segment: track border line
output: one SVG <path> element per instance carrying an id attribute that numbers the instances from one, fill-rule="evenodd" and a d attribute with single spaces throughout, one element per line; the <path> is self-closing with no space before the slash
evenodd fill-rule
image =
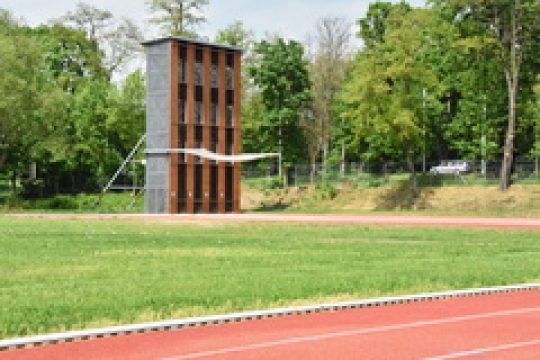
<path id="1" fill-rule="evenodd" d="M 540 283 L 527 284 L 459 290 L 419 294 L 406 296 L 385 297 L 362 300 L 306 306 L 273 309 L 235 313 L 223 315 L 199 317 L 166 321 L 127 325 L 111 327 L 42 335 L 4 340 L 0 340 L 0 352 L 10 350 L 86 340 L 141 333 L 176 330 L 184 328 L 231 323 L 270 318 L 352 309 L 385 306 L 418 302 L 434 301 L 443 299 L 525 291 L 540 290 Z"/>
<path id="2" fill-rule="evenodd" d="M 426 358 L 421 360 L 444 360 L 461 358 L 466 357 L 484 355 L 487 353 L 491 353 L 496 352 L 516 349 L 525 347 L 532 346 L 540 345 L 540 339 L 536 340 L 529 341 L 512 343 L 508 344 L 503 344 L 496 346 L 481 348 L 472 350 L 462 351 L 457 352 L 453 354 L 444 355 Z"/>
<path id="3" fill-rule="evenodd" d="M 354 336 L 358 336 L 417 328 L 422 327 L 439 325 L 497 317 L 502 316 L 514 315 L 540 311 L 540 308 L 525 308 L 518 310 L 513 310 L 462 316 L 397 324 L 363 328 L 359 329 L 325 333 L 317 335 L 296 337 L 278 340 L 241 345 L 224 348 L 189 353 L 181 355 L 163 358 L 159 360 L 178 360 L 202 358 L 208 357 L 214 355 L 220 355 L 234 353 L 240 353 L 253 350 L 273 347 L 290 345 L 322 340 L 327 340 Z M 422 360 L 438 360 L 438 358 L 432 358 Z M 540 344 L 540 339 L 535 342 Z"/>

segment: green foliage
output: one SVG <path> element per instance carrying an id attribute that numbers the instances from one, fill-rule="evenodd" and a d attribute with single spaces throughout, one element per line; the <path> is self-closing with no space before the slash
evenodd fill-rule
<path id="1" fill-rule="evenodd" d="M 242 113 L 242 147 L 244 152 L 251 153 L 259 153 L 266 152 L 271 153 L 276 152 L 275 138 L 266 123 L 264 118 L 265 114 L 265 108 L 262 101 L 262 95 L 260 91 L 254 90 L 243 100 Z"/>
<path id="2" fill-rule="evenodd" d="M 75 198 L 71 196 L 63 195 L 57 195 L 51 198 L 43 199 L 36 200 L 31 203 L 33 208 L 36 209 L 62 210 L 74 210 L 78 209 L 78 204 Z"/>
<path id="3" fill-rule="evenodd" d="M 263 41 L 255 45 L 255 53 L 259 55 L 258 63 L 249 68 L 249 72 L 255 83 L 261 91 L 261 101 L 264 108 L 260 130 L 269 141 L 275 153 L 281 142 L 284 162 L 293 163 L 305 158 L 305 142 L 301 134 L 299 123 L 302 111 L 311 98 L 310 91 L 310 84 L 307 63 L 304 59 L 304 50 L 302 44 L 295 41 L 286 41 L 281 38 L 277 38 L 271 41 Z"/>
<path id="4" fill-rule="evenodd" d="M 54 21 L 69 27 L 83 31 L 90 40 L 96 42 L 100 49 L 104 51 L 105 55 L 104 65 L 109 79 L 119 70 L 131 60 L 138 56 L 142 49 L 141 44 L 144 39 L 143 34 L 135 22 L 127 18 L 117 21 L 109 10 L 102 10 L 83 2 L 77 2 L 75 11 L 69 11 L 66 15 Z"/>
<path id="5" fill-rule="evenodd" d="M 264 176 L 266 177 L 255 178 L 243 180 L 243 184 L 255 189 L 263 191 L 278 189 L 283 189 L 284 187 L 283 179 L 277 176 Z"/>
<path id="6" fill-rule="evenodd" d="M 266 183 L 265 187 L 268 189 L 283 189 L 284 187 L 283 179 L 279 177 L 273 177 Z"/>
<path id="7" fill-rule="evenodd" d="M 438 76 L 425 60 L 424 55 L 428 50 L 424 28 L 434 29 L 439 25 L 437 20 L 429 10 L 395 10 L 388 18 L 383 42 L 376 47 L 365 51 L 358 56 L 348 82 L 345 87 L 341 98 L 345 110 L 342 115 L 345 121 L 353 123 L 356 144 L 366 144 L 366 153 L 375 153 L 374 157 L 380 156 L 380 151 L 391 149 L 399 151 L 401 158 L 416 161 L 421 153 L 427 121 L 424 111 L 426 102 L 429 98 L 436 99 L 441 90 Z"/>
<path id="8" fill-rule="evenodd" d="M 7 25 L 0 23 L 0 72 L 2 76 L 0 83 L 0 172 L 4 175 L 10 174 L 15 178 L 20 174 L 25 172 L 31 161 L 35 159 L 34 148 L 49 134 L 53 127 L 49 119 L 55 117 L 61 113 L 62 92 L 50 81 L 49 74 L 46 70 L 47 64 L 41 53 L 41 43 L 32 36 L 27 35 L 28 29 L 19 27 L 12 23 Z"/>
<path id="9" fill-rule="evenodd" d="M 20 27 L 14 22 L 2 20 L 0 24 L 0 44 L 4 50 L 0 54 L 0 70 L 4 76 L 0 87 L 0 172 L 15 179 L 22 177 L 24 185 L 23 195 L 29 197 L 45 196 L 57 193 L 76 193 L 82 191 L 97 190 L 110 176 L 144 131 L 144 102 L 145 92 L 143 75 L 139 72 L 128 76 L 119 89 L 112 88 L 103 61 L 103 56 L 95 40 L 89 39 L 84 32 L 60 25 L 42 26 L 35 28 Z M 30 163 L 36 163 L 38 179 L 25 181 Z"/>
<path id="10" fill-rule="evenodd" d="M 48 197 L 40 197 L 30 196 L 28 200 L 21 197 L 11 197 L 3 199 L 0 195 L 0 208 L 8 212 L 33 212 L 46 213 L 50 212 L 73 213 L 104 213 L 108 214 L 139 213 L 143 212 L 143 198 L 140 193 L 122 192 L 117 193 L 113 192 L 109 192 L 105 196 L 101 197 L 95 194 L 80 193 L 76 195 L 56 195 Z"/>
<path id="11" fill-rule="evenodd" d="M 316 190 L 315 195 L 315 199 L 322 200 L 331 200 L 335 199 L 338 194 L 338 190 L 334 184 L 328 181 L 324 181 L 322 182 L 318 182 L 315 187 Z"/>
<path id="12" fill-rule="evenodd" d="M 533 96 L 531 87 L 534 82 L 534 77 L 538 70 L 535 43 L 528 41 L 530 35 L 540 30 L 531 24 L 521 29 L 516 35 L 521 39 L 519 49 L 523 63 L 511 65 L 508 40 L 512 21 L 522 21 L 526 23 L 532 21 L 530 3 L 514 10 L 512 2 L 500 2 L 487 5 L 478 3 L 471 12 L 469 5 L 459 1 L 436 1 L 435 9 L 447 21 L 454 21 L 460 35 L 454 41 L 459 61 L 454 61 L 448 69 L 446 77 L 453 88 L 462 96 L 451 123 L 443 130 L 452 147 L 460 152 L 464 158 L 484 158 L 493 159 L 501 155 L 505 132 L 510 118 L 509 85 L 507 81 L 512 77 L 509 71 L 511 67 L 519 72 L 519 68 L 524 69 L 519 76 L 520 87 L 518 99 L 522 110 L 518 115 L 520 119 L 516 124 L 516 154 L 526 154 L 533 141 L 530 136 L 532 128 L 532 116 L 527 115 L 527 104 Z M 512 20 L 511 14 L 522 12 L 523 18 Z M 482 135 L 486 136 L 486 142 L 482 143 Z M 497 13 L 505 15 L 497 19 Z M 468 13 L 466 17 L 460 16 L 464 12 Z"/>
<path id="13" fill-rule="evenodd" d="M 385 180 L 380 178 L 381 177 L 370 177 L 370 178 L 368 181 L 368 187 L 372 187 L 374 188 L 379 187 L 385 184 L 386 182 Z"/>
<path id="14" fill-rule="evenodd" d="M 46 162 L 41 163 L 38 167 L 42 173 L 52 164 L 56 167 L 56 172 L 68 174 L 78 177 L 77 186 L 69 191 L 96 190 L 98 177 L 105 177 L 113 171 L 111 157 L 115 155 L 109 153 L 106 121 L 107 117 L 107 99 L 109 88 L 108 83 L 90 79 L 85 81 L 79 84 L 78 91 L 69 97 L 66 104 L 66 114 L 62 128 L 57 132 L 58 137 L 54 143 L 43 149 L 42 157 Z M 119 161 L 118 156 L 114 156 L 114 160 Z"/>
<path id="15" fill-rule="evenodd" d="M 322 151 L 328 164 L 347 160 L 381 161 L 398 160 L 420 161 L 424 155 L 430 163 L 443 159 L 495 159 L 504 154 L 505 139 L 513 140 L 512 154 L 521 157 L 540 157 L 540 131 L 537 96 L 533 90 L 540 70 L 538 13 L 538 3 L 532 0 L 491 2 L 454 0 L 433 0 L 427 8 L 415 9 L 408 3 L 374 2 L 360 21 L 359 36 L 365 45 L 356 55 L 352 69 L 331 61 L 338 51 L 318 51 L 318 45 L 310 48 L 310 65 L 301 43 L 276 37 L 254 44 L 253 32 L 237 21 L 216 34 L 215 41 L 245 48 L 243 83 L 243 148 L 245 152 L 277 152 L 282 147 L 285 165 L 319 159 Z M 30 163 L 37 163 L 39 186 L 30 186 L 28 190 L 40 189 L 48 194 L 97 190 L 110 176 L 144 131 L 144 81 L 142 72 L 131 73 L 118 87 L 110 83 L 110 76 L 120 64 L 138 51 L 140 34 L 130 22 L 114 23 L 110 12 L 93 8 L 80 3 L 76 12 L 67 14 L 62 25 L 45 25 L 34 28 L 24 26 L 8 11 L 0 9 L 0 158 L 0 175 L 15 182 L 27 176 Z M 202 15 L 209 1 L 149 0 L 148 4 L 158 24 L 168 27 L 167 33 L 196 37 L 196 27 L 206 20 Z M 516 29 L 519 46 L 511 45 L 511 29 Z M 509 138 L 505 132 L 512 117 L 516 119 Z M 325 18 L 324 30 L 331 30 L 331 19 Z M 344 91 L 337 99 L 335 94 L 340 88 Z M 340 75 L 332 78 L 330 70 Z M 344 88 L 343 73 L 347 74 Z"/>
<path id="16" fill-rule="evenodd" d="M 31 30 L 31 36 L 35 36 L 41 45 L 42 56 L 44 56 L 47 63 L 49 72 L 53 80 L 64 90 L 71 93 L 75 92 L 80 84 L 88 77 L 92 77 L 103 80 L 107 80 L 107 72 L 103 65 L 103 54 L 99 48 L 97 42 L 88 38 L 85 32 L 56 24 L 51 27 L 43 25 Z"/>
<path id="17" fill-rule="evenodd" d="M 214 40 L 215 43 L 221 44 L 225 44 L 242 48 L 247 50 L 252 46 L 253 42 L 254 34 L 253 30 L 247 29 L 244 27 L 244 23 L 241 21 L 235 21 L 235 22 L 223 30 L 219 30 Z"/>
<path id="18" fill-rule="evenodd" d="M 530 117 L 532 124 L 532 128 L 530 134 L 533 140 L 532 139 L 533 144 L 528 155 L 533 158 L 540 158 L 540 83 L 537 83 L 534 89 L 535 95 L 535 99 L 532 101 L 530 103 L 529 109 L 534 109 Z"/>
<path id="19" fill-rule="evenodd" d="M 540 5 L 536 0 L 490 2 L 476 1 L 472 3 L 461 0 L 440 1 L 441 7 L 453 9 L 454 17 L 461 18 L 462 45 L 474 49 L 481 49 L 494 58 L 500 66 L 506 84 L 508 112 L 507 128 L 503 144 L 503 157 L 500 182 L 500 190 L 506 190 L 510 186 L 511 174 L 514 159 L 520 116 L 516 110 L 518 101 L 533 83 L 526 78 L 533 79 L 538 71 L 538 49 L 537 39 L 540 34 Z M 527 76 L 527 70 L 532 71 L 532 76 Z"/>
<path id="20" fill-rule="evenodd" d="M 407 3 L 403 1 L 399 3 L 395 4 L 388 2 L 378 1 L 370 4 L 365 18 L 360 19 L 358 22 L 360 29 L 357 36 L 362 39 L 365 45 L 369 48 L 376 47 L 385 42 L 385 36 L 388 24 L 388 19 L 393 11 L 406 12 L 411 10 L 411 6 Z"/>
<path id="21" fill-rule="evenodd" d="M 145 122 L 146 114 L 145 103 L 146 95 L 145 76 L 140 69 L 128 75 L 118 86 L 112 88 L 108 96 L 108 108 L 106 125 L 108 130 L 109 147 L 119 153 L 123 159 L 131 150 L 140 138 L 145 132 Z"/>

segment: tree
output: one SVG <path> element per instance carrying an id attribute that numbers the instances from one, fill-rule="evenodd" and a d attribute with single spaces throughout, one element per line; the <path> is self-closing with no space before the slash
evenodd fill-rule
<path id="1" fill-rule="evenodd" d="M 340 97 L 334 109 L 342 120 L 333 126 L 342 144 L 342 153 L 344 147 L 348 154 L 360 159 L 368 161 L 378 161 L 391 159 L 396 161 L 401 154 L 385 136 L 381 136 L 375 133 L 359 137 L 352 132 L 355 127 L 354 122 L 346 121 L 342 114 L 349 112 L 354 110 L 354 104 Z M 369 52 L 371 56 L 376 56 L 377 52 L 385 52 L 385 37 L 387 30 L 393 26 L 390 17 L 393 11 L 401 14 L 405 14 L 412 9 L 407 3 L 401 2 L 396 4 L 382 1 L 378 1 L 369 5 L 366 17 L 358 20 L 358 24 L 360 29 L 357 35 L 362 41 L 364 45 L 364 49 L 357 55 L 356 62 L 358 62 Z M 355 69 L 350 69 L 345 80 L 349 83 L 354 82 L 355 73 Z"/>
<path id="2" fill-rule="evenodd" d="M 254 42 L 254 33 L 252 29 L 245 29 L 243 21 L 235 21 L 235 22 L 223 30 L 219 30 L 215 38 L 214 42 L 220 44 L 226 44 L 232 46 L 239 47 L 248 50 L 251 48 Z"/>
<path id="3" fill-rule="evenodd" d="M 108 131 L 109 147 L 116 150 L 122 159 L 125 157 L 145 132 L 145 101 L 146 97 L 145 76 L 139 69 L 129 75 L 116 87 L 111 90 L 108 100 L 108 106 L 107 127 Z"/>
<path id="4" fill-rule="evenodd" d="M 88 77 L 92 77 L 107 80 L 107 71 L 103 65 L 103 54 L 95 41 L 89 40 L 83 31 L 63 26 L 64 25 L 56 24 L 52 26 L 41 26 L 31 30 L 31 35 L 35 37 L 39 40 L 41 50 L 44 55 L 52 81 L 53 81 L 66 91 L 71 93 L 75 92 L 81 81 Z"/>
<path id="5" fill-rule="evenodd" d="M 358 35 L 363 41 L 367 48 L 377 47 L 383 43 L 387 27 L 387 21 L 392 11 L 397 10 L 405 12 L 411 9 L 410 5 L 403 1 L 396 4 L 390 2 L 378 1 L 371 4 L 370 5 L 367 12 L 366 17 L 359 20 L 358 24 L 360 28 Z"/>
<path id="6" fill-rule="evenodd" d="M 310 76 L 312 83 L 312 93 L 311 116 L 304 117 L 307 122 L 305 128 L 309 133 L 308 142 L 315 142 L 311 146 L 310 157 L 313 163 L 322 149 L 323 155 L 323 163 L 327 160 L 334 121 L 332 110 L 336 96 L 341 89 L 351 58 L 351 26 L 344 18 L 326 17 L 319 20 L 316 25 L 315 33 L 311 39 L 310 60 Z M 342 148 L 342 163 L 344 160 L 344 148 Z"/>
<path id="7" fill-rule="evenodd" d="M 76 12 L 69 11 L 66 15 L 59 19 L 62 24 L 73 24 L 74 27 L 85 32 L 90 40 L 98 42 L 102 38 L 109 27 L 113 19 L 112 13 L 106 10 L 101 10 L 83 2 L 78 2 Z"/>
<path id="8" fill-rule="evenodd" d="M 107 58 L 106 59 L 106 65 L 110 79 L 112 78 L 113 74 L 119 72 L 128 63 L 142 53 L 142 49 L 141 44 L 144 38 L 141 30 L 131 19 L 123 18 L 105 37 Z"/>
<path id="9" fill-rule="evenodd" d="M 104 67 L 106 67 L 109 79 L 124 66 L 130 61 L 140 54 L 142 49 L 140 44 L 143 40 L 143 36 L 141 30 L 132 20 L 125 18 L 119 21 L 114 18 L 113 14 L 108 11 L 99 9 L 79 1 L 77 8 L 74 12 L 69 12 L 57 21 L 63 24 L 85 32 L 89 40 L 96 42 L 106 55 Z"/>
<path id="10" fill-rule="evenodd" d="M 411 10 L 395 9 L 390 14 L 387 21 L 383 41 L 361 53 L 355 62 L 350 79 L 343 90 L 342 99 L 345 109 L 342 115 L 345 121 L 353 122 L 357 144 L 368 140 L 367 147 L 389 146 L 399 152 L 409 167 L 413 186 L 412 190 L 415 197 L 419 194 L 416 171 L 414 164 L 422 156 L 427 122 L 424 110 L 425 101 L 435 102 L 441 92 L 438 74 L 422 59 L 429 43 L 425 29 L 436 30 L 440 23 L 430 10 L 418 9 Z M 441 27 L 441 34 L 448 30 Z"/>
<path id="11" fill-rule="evenodd" d="M 261 91 L 252 91 L 243 99 L 242 108 L 242 148 L 245 153 L 262 153 L 266 152 L 271 153 L 276 152 L 275 138 L 270 130 L 265 118 L 266 110 L 263 104 L 262 95 Z"/>
<path id="12" fill-rule="evenodd" d="M 495 159 L 501 152 L 501 140 L 504 136 L 503 129 L 506 122 L 505 116 L 506 110 L 506 93 L 500 67 L 495 60 L 477 52 L 464 53 L 455 46 L 448 50 L 454 52 L 445 61 L 441 61 L 441 67 L 438 71 L 448 90 L 443 100 L 445 104 L 445 114 L 441 114 L 443 120 L 441 125 L 433 129 L 436 138 L 435 149 L 442 158 L 446 159 L 458 156 L 464 159 L 482 161 L 482 173 L 486 173 L 486 161 Z M 450 41 L 460 42 L 459 37 Z"/>
<path id="13" fill-rule="evenodd" d="M 15 193 L 15 179 L 26 173 L 30 163 L 36 161 L 36 148 L 54 127 L 51 120 L 56 118 L 62 108 L 61 103 L 63 93 L 50 82 L 44 57 L 41 52 L 40 42 L 28 35 L 28 28 L 20 27 L 10 16 L 0 21 L 0 72 L 2 76 L 0 83 L 0 171 L 4 174 L 10 174 Z"/>
<path id="14" fill-rule="evenodd" d="M 540 79 L 539 77 L 536 84 L 534 87 L 535 97 L 533 106 L 535 110 L 534 114 L 533 141 L 533 145 L 530 151 L 530 156 L 535 159 L 535 175 L 538 177 L 540 174 L 540 162 L 539 164 L 540 156 Z"/>
<path id="15" fill-rule="evenodd" d="M 243 22 L 239 21 L 234 22 L 234 23 L 222 30 L 219 30 L 214 40 L 215 43 L 228 45 L 241 48 L 243 50 L 242 63 L 242 87 L 244 99 L 255 90 L 251 83 L 247 69 L 254 65 L 255 59 L 253 52 L 253 47 L 255 43 L 253 30 L 245 28 Z"/>
<path id="16" fill-rule="evenodd" d="M 462 26 L 467 29 L 467 45 L 471 48 L 484 48 L 496 57 L 503 71 L 507 89 L 508 116 L 499 186 L 502 191 L 507 190 L 510 185 L 511 175 L 514 159 L 516 128 L 518 120 L 518 98 L 520 91 L 520 82 L 523 78 L 523 65 L 536 55 L 537 39 L 540 34 L 540 3 L 535 0 L 505 0 L 491 1 L 477 0 L 473 1 L 457 0 L 449 0 L 448 2 L 440 1 L 453 9 L 455 18 L 462 19 Z"/>
<path id="17" fill-rule="evenodd" d="M 69 193 L 74 193 L 97 190 L 108 178 L 118 163 L 120 157 L 114 148 L 109 146 L 109 129 L 107 125 L 108 111 L 108 96 L 110 89 L 110 83 L 98 79 L 86 78 L 81 82 L 77 92 L 68 98 L 68 111 L 63 130 L 64 143 L 58 146 L 64 147 L 63 151 L 59 151 L 55 162 L 63 164 L 61 168 L 57 169 L 58 177 L 60 184 L 60 192 Z"/>
<path id="18" fill-rule="evenodd" d="M 142 133 L 144 124 L 144 80 L 140 72 L 127 77 L 121 88 L 112 90 L 103 61 L 103 55 L 95 39 L 99 36 L 100 25 L 89 31 L 96 36 L 92 39 L 84 31 L 57 24 L 32 28 L 18 25 L 9 13 L 0 11 L 0 71 L 2 78 L 0 85 L 0 167 L 2 174 L 9 174 L 14 185 L 16 178 L 23 179 L 23 196 L 45 196 L 60 193 L 72 193 L 97 190 L 111 175 Z M 29 164 L 37 164 L 37 180 L 25 181 Z"/>
<path id="19" fill-rule="evenodd" d="M 20 26 L 19 22 L 13 15 L 10 11 L 2 8 L 0 8 L 0 32 L 4 33 L 4 34 L 8 33 L 11 29 L 16 29 Z"/>
<path id="20" fill-rule="evenodd" d="M 302 44 L 292 40 L 288 42 L 281 38 L 277 38 L 271 41 L 264 40 L 255 45 L 255 53 L 259 56 L 257 65 L 249 67 L 249 72 L 253 79 L 256 86 L 260 87 L 262 103 L 265 108 L 262 131 L 270 139 L 274 147 L 274 151 L 279 149 L 282 153 L 284 161 L 290 164 L 297 162 L 305 157 L 305 144 L 299 124 L 301 114 L 307 106 L 311 98 L 310 89 L 311 85 L 308 72 L 308 64 L 304 57 L 304 50 Z"/>
<path id="21" fill-rule="evenodd" d="M 104 118 L 109 82 L 107 71 L 103 65 L 103 54 L 100 50 L 96 41 L 90 40 L 84 31 L 66 27 L 58 23 L 52 26 L 43 26 L 28 30 L 28 36 L 37 40 L 41 57 L 44 63 L 40 70 L 47 79 L 47 83 L 63 91 L 63 97 L 58 105 L 58 115 L 47 118 L 43 123 L 49 126 L 49 131 L 42 133 L 42 140 L 32 148 L 38 163 L 38 175 L 43 178 L 43 187 L 40 191 L 42 196 L 60 193 L 74 193 L 97 189 L 98 176 L 104 176 L 109 170 L 106 165 L 111 162 L 107 159 L 106 146 L 105 122 Z"/>
<path id="22" fill-rule="evenodd" d="M 206 22 L 206 18 L 202 14 L 204 7 L 209 4 L 209 0 L 147 0 L 151 13 L 163 13 L 163 15 L 153 18 L 151 21 L 161 26 L 164 33 L 168 35 L 181 36 L 191 38 L 196 38 L 195 29 L 202 23 Z"/>
<path id="23" fill-rule="evenodd" d="M 239 47 L 243 49 L 242 64 L 242 146 L 243 152 L 271 152 L 275 151 L 269 139 L 260 130 L 263 124 L 262 120 L 264 111 L 260 89 L 255 85 L 250 76 L 249 71 L 251 67 L 256 66 L 256 57 L 252 50 L 255 44 L 253 29 L 246 29 L 243 21 L 236 21 L 224 29 L 219 30 L 214 40 L 215 43 Z"/>

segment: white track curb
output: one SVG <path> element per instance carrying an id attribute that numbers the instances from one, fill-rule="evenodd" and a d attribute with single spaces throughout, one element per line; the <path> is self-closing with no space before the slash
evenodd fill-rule
<path id="1" fill-rule="evenodd" d="M 421 294 L 408 296 L 386 297 L 355 301 L 286 308 L 228 314 L 226 315 L 212 316 L 129 325 L 69 332 L 3 340 L 0 340 L 0 351 L 39 346 L 66 342 L 70 342 L 130 334 L 173 330 L 190 327 L 237 322 L 275 317 L 323 312 L 357 308 L 385 306 L 389 305 L 438 300 L 448 298 L 465 297 L 523 291 L 540 290 L 540 283 L 520 285 L 471 289 Z"/>

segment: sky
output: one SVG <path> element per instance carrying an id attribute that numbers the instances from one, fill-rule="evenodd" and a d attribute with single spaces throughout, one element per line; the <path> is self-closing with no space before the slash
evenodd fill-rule
<path id="1" fill-rule="evenodd" d="M 357 32 L 356 21 L 360 18 L 364 17 L 371 1 L 367 0 L 209 0 L 209 4 L 206 8 L 204 14 L 208 21 L 196 30 L 198 34 L 210 40 L 214 38 L 219 30 L 224 29 L 238 20 L 242 21 L 246 29 L 254 31 L 256 38 L 261 40 L 267 34 L 280 36 L 286 39 L 293 39 L 301 42 L 306 40 L 309 34 L 314 32 L 317 21 L 327 16 L 344 18 L 352 24 L 351 31 L 353 35 Z M 17 18 L 22 19 L 28 25 L 33 27 L 63 16 L 71 11 L 75 11 L 78 0 L 0 0 L 0 7 L 9 10 Z M 151 16 L 146 0 L 83 0 L 81 1 L 98 9 L 110 11 L 117 20 L 126 17 L 136 22 L 144 31 L 145 40 L 149 40 L 165 35 L 159 32 L 158 26 L 148 23 Z M 120 78 L 137 68 L 144 68 L 144 56 L 135 59 L 123 69 L 122 73 L 116 74 L 115 78 Z M 423 6 L 425 0 L 408 0 L 412 6 Z M 359 46 L 360 40 L 353 41 L 353 45 Z M 395 2 L 399 0 L 384 0 Z M 357 39 L 354 35 L 351 39 Z"/>
<path id="2" fill-rule="evenodd" d="M 313 30 L 317 21 L 325 16 L 343 17 L 354 24 L 356 20 L 364 16 L 369 5 L 370 0 L 218 0 L 211 0 L 205 12 L 208 22 L 198 29 L 198 33 L 210 39 L 214 38 L 218 30 L 223 29 L 238 20 L 242 20 L 246 28 L 253 30 L 258 38 L 262 38 L 266 33 L 277 34 L 285 38 L 303 41 Z M 64 15 L 69 11 L 75 11 L 77 0 L 1 0 L 0 6 L 11 11 L 16 17 L 24 19 L 28 25 L 35 26 Z M 99 9 L 111 11 L 116 18 L 127 17 L 138 22 L 140 26 L 146 28 L 145 35 L 147 40 L 161 35 L 156 27 L 147 23 L 150 16 L 145 0 L 84 0 L 83 2 Z M 423 5 L 423 0 L 410 0 L 411 5 L 419 6 Z"/>

